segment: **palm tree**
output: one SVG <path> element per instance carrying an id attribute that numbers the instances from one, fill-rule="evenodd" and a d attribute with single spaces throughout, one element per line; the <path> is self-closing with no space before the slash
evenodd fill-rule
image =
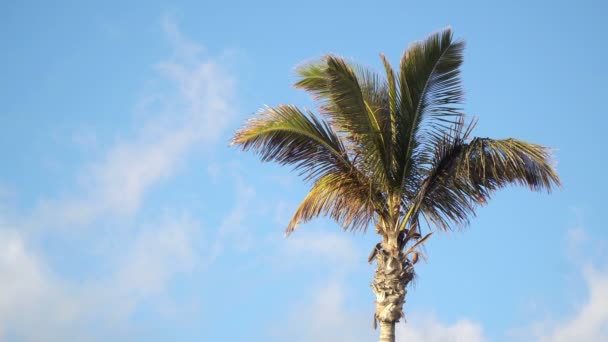
<path id="1" fill-rule="evenodd" d="M 467 123 L 461 110 L 463 91 L 459 75 L 463 57 L 464 41 L 453 41 L 451 29 L 446 29 L 411 45 L 402 56 L 398 72 L 394 71 L 385 57 L 381 55 L 386 75 L 382 77 L 367 69 L 352 64 L 337 56 L 329 55 L 297 68 L 299 79 L 294 86 L 312 94 L 319 104 L 319 116 L 289 104 L 263 108 L 257 117 L 251 119 L 235 133 L 232 144 L 257 152 L 263 161 L 272 161 L 293 166 L 312 186 L 287 226 L 286 234 L 292 233 L 298 225 L 320 215 L 327 215 L 348 230 L 364 230 L 372 224 L 381 239 L 370 254 L 369 263 L 376 259 L 377 267 L 371 286 L 376 298 L 374 325 L 380 321 L 380 341 L 395 341 L 395 323 L 402 319 L 407 284 L 414 278 L 414 265 L 421 255 L 418 249 L 432 234 L 421 235 L 422 231 L 447 230 L 467 224 L 477 206 L 486 203 L 494 191 L 510 184 L 527 185 L 532 191 L 550 190 L 561 182 L 550 162 L 551 157 L 549 148 L 515 139 L 497 139 L 470 137 L 475 121 Z"/>

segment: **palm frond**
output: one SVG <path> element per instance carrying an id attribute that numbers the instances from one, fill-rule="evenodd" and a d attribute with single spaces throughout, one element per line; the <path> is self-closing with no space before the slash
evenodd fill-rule
<path id="1" fill-rule="evenodd" d="M 395 180 L 391 165 L 393 162 L 393 149 L 394 143 L 393 138 L 394 124 L 394 119 L 391 115 L 391 98 L 390 100 L 391 93 L 389 81 L 384 79 L 377 73 L 372 71 L 368 68 L 357 65 L 353 65 L 352 67 L 359 82 L 363 99 L 371 119 L 377 126 L 378 132 L 375 134 L 379 136 L 378 143 L 381 148 L 376 152 L 371 155 L 366 155 L 367 159 L 381 161 L 382 175 L 379 180 L 387 184 L 387 188 L 394 186 Z M 367 149 L 365 145 L 361 147 Z M 383 155 L 378 155 L 378 153 L 383 153 Z"/>
<path id="2" fill-rule="evenodd" d="M 394 149 L 397 143 L 396 138 L 397 138 L 398 102 L 398 92 L 395 74 L 389 62 L 383 54 L 380 55 L 384 66 L 387 79 L 387 89 L 390 124 L 390 138 L 384 138 L 391 141 L 387 145 L 389 149 L 387 152 L 389 156 L 388 161 L 389 169 L 395 174 L 394 170 L 398 169 L 395 162 Z"/>
<path id="3" fill-rule="evenodd" d="M 304 223 L 320 215 L 328 216 L 336 221 L 346 229 L 355 230 L 365 230 L 371 221 L 378 215 L 379 209 L 383 204 L 382 196 L 376 192 L 370 192 L 369 185 L 364 183 L 357 175 L 343 172 L 326 174 L 318 179 L 297 209 L 286 230 L 287 235 L 293 232 L 299 223 Z"/>
<path id="4" fill-rule="evenodd" d="M 328 70 L 328 66 L 325 58 L 319 60 L 307 63 L 297 67 L 296 72 L 300 78 L 294 85 L 294 87 L 305 90 L 313 95 L 313 98 L 322 102 L 327 101 L 330 93 L 330 88 L 329 84 L 331 79 Z"/>
<path id="5" fill-rule="evenodd" d="M 511 138 L 500 140 L 496 140 L 488 138 L 475 138 L 468 145 L 463 161 L 457 170 L 473 184 L 477 184 L 490 190 L 494 190 L 512 183 L 528 187 L 535 192 L 545 190 L 549 192 L 554 186 L 560 186 L 560 181 L 551 163 L 551 154 L 549 149 L 543 146 Z"/>
<path id="6" fill-rule="evenodd" d="M 338 171 L 351 172 L 354 168 L 350 161 L 343 145 L 336 133 L 332 131 L 328 124 L 317 118 L 311 113 L 305 114 L 293 105 L 282 105 L 274 108 L 268 107 L 260 112 L 258 117 L 249 120 L 246 125 L 235 133 L 232 144 L 238 145 L 244 150 L 252 149 L 260 155 L 263 161 L 275 161 L 279 163 L 292 165 L 303 174 L 308 180 L 316 178 L 325 173 Z"/>
<path id="7" fill-rule="evenodd" d="M 265 108 L 236 133 L 232 142 L 245 150 L 252 150 L 259 154 L 262 160 L 291 165 L 313 184 L 309 193 L 300 205 L 287 228 L 288 235 L 299 224 L 320 215 L 328 215 L 347 229 L 365 229 L 373 221 L 378 223 L 377 230 L 387 242 L 398 233 L 399 249 L 403 250 L 409 242 L 420 241 L 411 248 L 418 248 L 429 236 L 420 240 L 420 224 L 425 222 L 442 230 L 468 223 L 478 205 L 487 202 L 493 192 L 510 184 L 526 186 L 535 191 L 545 190 L 549 191 L 561 183 L 551 164 L 550 150 L 542 146 L 514 139 L 469 138 L 474 122 L 466 126 L 461 108 L 464 96 L 460 76 L 460 68 L 463 60 L 464 42 L 454 41 L 448 28 L 410 46 L 402 56 L 398 69 L 394 69 L 382 54 L 385 77 L 331 54 L 296 68 L 299 78 L 294 86 L 310 92 L 319 104 L 321 118 L 290 105 Z"/>
<path id="8" fill-rule="evenodd" d="M 411 246 L 410 246 L 406 252 L 404 252 L 404 256 L 406 257 L 411 253 L 415 252 L 417 248 L 424 244 L 433 233 L 431 232 L 427 234 L 426 235 Z"/>
<path id="9" fill-rule="evenodd" d="M 474 215 L 475 199 L 480 196 L 484 196 L 489 194 L 482 194 L 486 189 L 482 187 L 472 186 L 466 177 L 462 177 L 459 167 L 466 155 L 467 146 L 466 141 L 475 125 L 474 121 L 466 125 L 463 117 L 441 136 L 443 137 L 434 139 L 435 149 L 427 169 L 423 171 L 424 177 L 419 186 L 410 208 L 414 212 L 411 219 L 418 222 L 420 212 L 435 226 L 443 230 L 449 230 L 452 223 L 463 225 L 468 223 L 469 217 Z"/>
<path id="10" fill-rule="evenodd" d="M 320 62 L 315 62 L 299 67 L 297 72 L 301 78 L 295 83 L 296 87 L 311 92 L 320 103 L 320 112 L 327 117 L 331 126 L 342 136 L 349 141 L 349 152 L 354 156 L 363 156 L 358 160 L 366 164 L 364 168 L 378 184 L 386 184 L 389 178 L 388 167 L 390 136 L 390 122 L 388 112 L 388 100 L 386 96 L 385 83 L 374 73 L 365 68 L 360 68 L 350 64 L 340 57 L 328 55 Z"/>
<path id="11" fill-rule="evenodd" d="M 497 140 L 486 138 L 474 138 L 469 143 L 465 143 L 473 125 L 465 126 L 462 121 L 445 135 L 441 143 L 437 145 L 431 165 L 412 204 L 416 206 L 414 218 L 420 213 L 439 229 L 447 230 L 455 224 L 460 225 L 467 224 L 470 217 L 474 216 L 476 206 L 487 202 L 494 191 L 511 184 L 527 186 L 533 191 L 550 190 L 560 185 L 560 181 L 551 164 L 551 154 L 548 148 L 514 139 Z"/>
<path id="12" fill-rule="evenodd" d="M 429 139 L 443 137 L 443 132 L 461 118 L 460 108 L 463 97 L 463 91 L 460 78 L 460 68 L 463 56 L 464 42 L 460 41 L 452 42 L 452 33 L 449 28 L 432 35 L 423 41 L 414 44 L 408 48 L 401 59 L 399 79 L 399 106 L 396 136 L 396 158 L 400 163 L 396 171 L 399 176 L 401 188 L 413 191 L 418 181 L 417 167 L 426 164 L 432 155 L 433 146 Z"/>

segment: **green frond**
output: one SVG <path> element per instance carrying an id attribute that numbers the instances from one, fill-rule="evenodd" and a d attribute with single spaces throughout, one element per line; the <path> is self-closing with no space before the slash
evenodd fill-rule
<path id="1" fill-rule="evenodd" d="M 377 215 L 377 208 L 382 205 L 382 198 L 378 193 L 370 192 L 370 187 L 354 174 L 341 172 L 326 174 L 318 179 L 296 211 L 286 230 L 287 235 L 293 232 L 299 223 L 304 223 L 320 215 L 328 216 L 335 220 L 346 229 L 355 230 L 365 230 L 369 224 Z"/>
<path id="2" fill-rule="evenodd" d="M 388 190 L 395 187 L 396 181 L 394 174 L 392 165 L 394 162 L 393 154 L 394 146 L 394 133 L 395 125 L 394 116 L 391 116 L 391 108 L 390 89 L 389 82 L 378 74 L 366 68 L 355 65 L 354 70 L 360 84 L 363 97 L 369 113 L 373 115 L 373 119 L 377 126 L 378 132 L 374 133 L 381 138 L 376 142 L 380 148 L 376 150 L 371 149 L 366 145 L 359 145 L 358 153 L 365 156 L 366 168 L 377 169 L 380 174 L 373 177 L 384 185 L 384 189 Z"/>
<path id="3" fill-rule="evenodd" d="M 358 67 L 348 63 L 340 57 L 329 55 L 324 57 L 322 61 L 306 64 L 296 69 L 301 79 L 294 86 L 310 92 L 319 101 L 320 112 L 326 116 L 331 126 L 348 141 L 349 153 L 353 156 L 362 156 L 358 160 L 364 163 L 363 167 L 371 177 L 375 179 L 377 184 L 386 184 L 390 178 L 388 165 L 390 156 L 391 132 L 387 95 L 385 82 L 374 73 L 365 68 Z"/>
<path id="4" fill-rule="evenodd" d="M 320 215 L 327 215 L 348 229 L 364 229 L 374 220 L 377 224 L 377 231 L 386 238 L 398 233 L 400 250 L 420 239 L 420 225 L 423 221 L 442 230 L 468 223 L 478 205 L 488 201 L 493 192 L 510 184 L 526 186 L 535 191 L 550 190 L 561 183 L 551 163 L 550 151 L 545 147 L 513 139 L 468 138 L 475 123 L 466 126 L 461 108 L 464 96 L 460 76 L 460 69 L 463 59 L 464 41 L 453 41 L 451 29 L 445 29 L 409 46 L 394 71 L 386 58 L 381 54 L 384 71 L 383 76 L 331 54 L 297 68 L 298 79 L 294 86 L 312 94 L 319 105 L 319 113 L 323 119 L 288 105 L 265 109 L 236 133 L 232 142 L 245 150 L 252 150 L 259 154 L 262 160 L 291 165 L 313 183 L 310 192 L 300 205 L 287 228 L 288 235 L 299 224 Z M 425 241 L 425 237 L 411 248 L 417 248 Z"/>
<path id="5" fill-rule="evenodd" d="M 412 202 L 415 206 L 416 217 L 419 212 L 439 229 L 448 230 L 454 225 L 467 224 L 469 218 L 474 215 L 476 206 L 487 202 L 494 191 L 511 184 L 527 186 L 533 191 L 550 190 L 561 183 L 551 164 L 551 155 L 548 148 L 514 139 L 497 140 L 486 138 L 474 138 L 469 143 L 465 143 L 473 125 L 466 127 L 462 121 L 446 134 L 440 144 L 438 141 L 431 165 L 416 197 Z"/>
<path id="6" fill-rule="evenodd" d="M 503 187 L 509 184 L 516 184 L 529 187 L 532 191 L 540 191 L 544 190 L 548 192 L 554 187 L 560 185 L 560 181 L 551 163 L 551 154 L 549 149 L 543 146 L 511 138 L 502 140 L 496 140 L 488 138 L 475 138 L 469 143 L 465 153 L 464 163 L 459 164 L 458 173 L 463 177 L 468 178 L 471 183 L 493 190 Z"/>
<path id="7" fill-rule="evenodd" d="M 384 66 L 387 79 L 387 89 L 390 124 L 390 137 L 390 141 L 388 154 L 389 156 L 389 170 L 397 170 L 397 164 L 394 164 L 395 160 L 393 151 L 395 146 L 397 143 L 396 139 L 398 114 L 398 92 L 395 74 L 389 62 L 383 54 L 380 55 Z"/>
<path id="8" fill-rule="evenodd" d="M 380 108 L 373 106 L 371 102 L 366 99 L 364 90 L 370 93 L 370 88 L 361 86 L 367 83 L 361 82 L 355 70 L 342 59 L 334 56 L 327 56 L 328 72 L 330 76 L 331 101 L 335 106 L 337 113 L 329 113 L 332 125 L 340 132 L 353 142 L 356 153 L 364 156 L 365 167 L 369 170 L 372 176 L 379 183 L 384 185 L 388 177 L 385 157 L 386 153 L 384 137 L 382 133 L 385 122 Z M 367 77 L 368 82 L 372 79 Z"/>
<path id="9" fill-rule="evenodd" d="M 399 80 L 399 106 L 396 136 L 396 158 L 399 163 L 396 172 L 400 180 L 401 189 L 413 191 L 412 186 L 418 183 L 419 172 L 418 167 L 427 163 L 433 152 L 433 145 L 428 141 L 434 138 L 441 137 L 446 129 L 459 120 L 462 115 L 460 107 L 463 99 L 463 91 L 460 78 L 460 67 L 463 59 L 464 41 L 452 41 L 452 31 L 448 28 L 410 46 L 401 58 Z"/>
<path id="10" fill-rule="evenodd" d="M 296 72 L 299 76 L 299 80 L 293 86 L 311 93 L 315 99 L 320 100 L 326 99 L 329 96 L 330 90 L 329 84 L 330 80 L 330 76 L 328 72 L 328 67 L 325 59 L 304 64 L 296 68 Z"/>
<path id="11" fill-rule="evenodd" d="M 263 161 L 275 161 L 281 164 L 292 165 L 309 179 L 313 179 L 328 172 L 349 172 L 353 167 L 342 143 L 337 135 L 328 124 L 317 118 L 311 113 L 305 114 L 294 106 L 283 105 L 273 108 L 269 106 L 260 112 L 258 117 L 248 120 L 245 126 L 237 131 L 231 144 L 238 145 L 244 150 L 252 149 L 260 155 Z"/>

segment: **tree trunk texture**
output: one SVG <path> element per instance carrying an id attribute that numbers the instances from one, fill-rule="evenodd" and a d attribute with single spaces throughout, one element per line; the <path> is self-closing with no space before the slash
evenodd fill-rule
<path id="1" fill-rule="evenodd" d="M 395 340 L 395 323 L 385 322 L 381 322 L 380 325 L 380 342 L 394 342 Z"/>
<path id="2" fill-rule="evenodd" d="M 388 249 L 383 247 L 378 252 L 376 257 L 377 263 L 377 267 L 371 287 L 376 297 L 376 310 L 374 316 L 374 322 L 380 321 L 380 342 L 395 342 L 395 325 L 403 316 L 404 320 L 403 306 L 405 302 L 406 287 L 413 278 L 414 274 L 413 266 L 396 247 Z"/>

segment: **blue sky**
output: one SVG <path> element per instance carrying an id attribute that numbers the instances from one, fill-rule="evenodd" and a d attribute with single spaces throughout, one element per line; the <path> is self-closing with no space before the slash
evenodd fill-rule
<path id="1" fill-rule="evenodd" d="M 467 42 L 463 79 L 467 94 L 466 111 L 480 119 L 474 135 L 499 138 L 514 137 L 553 147 L 563 188 L 549 196 L 513 187 L 499 192 L 463 232 L 435 234 L 426 246 L 428 262 L 417 264 L 418 284 L 409 290 L 405 310 L 409 323 L 398 325 L 398 341 L 608 341 L 608 230 L 601 214 L 605 201 L 605 150 L 607 51 L 605 44 L 607 6 L 599 1 L 502 2 L 407 2 L 401 1 L 211 2 L 65 2 L 52 4 L 5 0 L 0 6 L 0 153 L 3 157 L 0 182 L 0 339 L 10 341 L 167 341 L 337 341 L 371 341 L 377 335 L 371 328 L 374 298 L 369 287 L 373 270 L 365 258 L 378 239 L 374 234 L 343 233 L 334 222 L 321 218 L 303 226 L 288 239 L 282 239 L 284 227 L 308 188 L 288 169 L 259 162 L 256 156 L 227 147 L 232 133 L 262 106 L 290 103 L 313 108 L 308 96 L 292 88 L 295 65 L 332 52 L 380 70 L 380 51 L 396 64 L 406 45 L 448 25 Z"/>

